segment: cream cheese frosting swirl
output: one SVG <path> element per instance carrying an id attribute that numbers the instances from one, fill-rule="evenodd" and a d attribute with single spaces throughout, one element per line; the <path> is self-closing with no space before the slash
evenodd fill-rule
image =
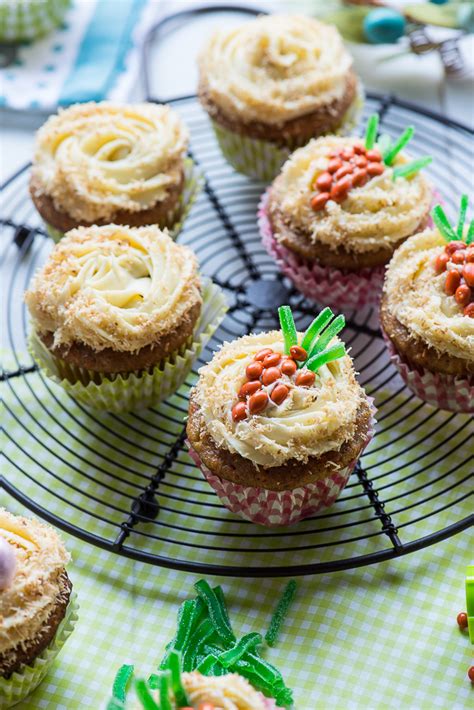
<path id="1" fill-rule="evenodd" d="M 269 124 L 279 124 L 294 118 L 303 116 L 343 96 L 346 90 L 347 77 L 352 65 L 352 59 L 343 44 L 342 39 L 335 27 L 327 25 L 307 16 L 291 15 L 272 15 L 258 18 L 234 29 L 215 31 L 200 54 L 199 62 L 201 81 L 211 100 L 231 117 L 237 117 L 246 122 L 259 121 Z"/>
<path id="2" fill-rule="evenodd" d="M 328 451 L 339 450 L 343 443 L 353 437 L 357 423 L 357 412 L 366 395 L 355 379 L 351 358 L 347 356 L 323 366 L 317 372 L 314 386 L 308 388 L 295 385 L 285 374 L 275 383 L 265 388 L 269 392 L 280 381 L 290 388 L 290 393 L 280 406 L 271 401 L 264 411 L 237 423 L 233 421 L 231 413 L 232 407 L 238 400 L 238 391 L 246 379 L 245 370 L 258 351 L 267 347 L 282 355 L 284 351 L 283 340 L 280 330 L 266 333 L 244 336 L 231 343 L 226 343 L 207 365 L 200 369 L 200 376 L 195 392 L 207 430 L 217 445 L 250 460 L 257 466 L 268 468 L 279 466 L 295 459 L 304 463 L 311 457 L 318 456 Z M 331 344 L 338 342 L 336 337 Z"/>
<path id="3" fill-rule="evenodd" d="M 437 230 L 428 229 L 408 239 L 395 253 L 388 267 L 384 288 L 390 312 L 408 329 L 439 352 L 463 359 L 470 363 L 474 362 L 474 319 L 464 315 L 462 310 L 453 297 L 446 294 L 444 287 L 446 273 L 436 274 L 434 264 L 436 257 L 443 252 L 446 242 Z"/>
<path id="4" fill-rule="evenodd" d="M 152 104 L 119 105 L 107 102 L 97 103 L 91 102 L 72 106 L 49 118 L 37 133 L 32 175 L 35 186 L 53 199 L 55 208 L 82 222 L 112 221 L 117 210 L 136 212 L 150 208 L 166 199 L 170 189 L 181 184 L 183 173 L 183 161 L 188 142 L 188 133 L 180 119 L 169 107 Z"/>
<path id="5" fill-rule="evenodd" d="M 334 249 L 342 245 L 346 250 L 360 253 L 387 247 L 392 247 L 403 238 L 412 235 L 422 223 L 428 212 L 432 201 L 432 191 L 429 183 L 420 172 L 408 179 L 402 178 L 393 179 L 393 168 L 386 166 L 383 174 L 372 178 L 363 186 L 350 189 L 347 198 L 340 204 L 330 200 L 324 210 L 316 212 L 311 208 L 312 185 L 316 177 L 327 170 L 331 152 L 361 142 L 356 138 L 342 138 L 332 136 L 311 140 L 306 146 L 295 151 L 286 162 L 271 188 L 271 203 L 276 205 L 293 227 L 304 232 L 313 243 L 322 243 Z M 398 157 L 393 165 L 400 165 L 411 159 L 407 155 Z"/>
<path id="6" fill-rule="evenodd" d="M 70 558 L 56 532 L 50 527 L 35 520 L 15 516 L 0 508 L 0 537 L 7 541 L 14 551 L 16 559 L 16 570 L 12 583 L 5 589 L 0 591 L 0 655 L 7 654 L 14 649 L 27 645 L 41 630 L 51 614 L 61 593 L 60 577 Z"/>
<path id="7" fill-rule="evenodd" d="M 195 708 L 201 703 L 209 702 L 220 710 L 265 710 L 267 705 L 263 696 L 252 688 L 248 681 L 238 674 L 229 674 L 218 677 L 207 677 L 196 672 L 191 673 L 184 673 L 182 677 L 184 686 L 190 702 Z"/>
<path id="8" fill-rule="evenodd" d="M 167 233 L 154 226 L 137 228 L 109 225 L 102 227 L 84 227 L 72 230 L 55 246 L 46 264 L 36 275 L 25 297 L 35 328 L 39 333 L 54 332 L 54 346 L 66 345 L 79 341 L 98 351 L 111 346 L 116 351 L 134 352 L 145 346 L 153 344 L 162 333 L 167 333 L 190 307 L 202 302 L 196 256 L 189 248 L 174 243 Z"/>

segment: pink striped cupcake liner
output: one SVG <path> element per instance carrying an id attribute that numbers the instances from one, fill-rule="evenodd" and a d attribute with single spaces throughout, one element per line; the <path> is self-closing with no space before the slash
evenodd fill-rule
<path id="1" fill-rule="evenodd" d="M 404 359 L 383 329 L 381 330 L 389 352 L 391 361 L 397 369 L 404 382 L 413 393 L 422 400 L 437 408 L 450 411 L 470 413 L 474 412 L 474 378 L 463 378 L 441 373 L 434 373 L 422 368 L 414 368 Z"/>
<path id="2" fill-rule="evenodd" d="M 368 398 L 371 404 L 372 418 L 366 440 L 358 457 L 346 467 L 332 472 L 314 482 L 290 490 L 280 491 L 273 491 L 258 487 L 244 486 L 221 478 L 210 471 L 202 461 L 187 439 L 190 455 L 222 502 L 230 511 L 254 523 L 269 527 L 292 525 L 332 505 L 339 496 L 346 485 L 358 459 L 373 437 L 375 429 L 375 409 L 372 398 Z"/>
<path id="3" fill-rule="evenodd" d="M 365 268 L 357 272 L 349 272 L 335 268 L 322 266 L 316 262 L 311 262 L 296 254 L 279 243 L 274 234 L 266 211 L 269 195 L 268 189 L 262 196 L 258 210 L 258 223 L 263 245 L 270 256 L 274 258 L 281 272 L 290 279 L 296 288 L 306 297 L 312 300 L 341 309 L 349 309 L 378 305 L 380 299 L 385 270 L 385 266 L 380 266 L 373 269 Z"/>

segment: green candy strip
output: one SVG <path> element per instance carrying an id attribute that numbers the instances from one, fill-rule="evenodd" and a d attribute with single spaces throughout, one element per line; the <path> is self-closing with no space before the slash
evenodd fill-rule
<path id="1" fill-rule="evenodd" d="M 263 639 L 260 633 L 252 632 L 251 633 L 244 635 L 233 648 L 220 654 L 218 657 L 219 662 L 225 667 L 229 668 L 241 658 L 247 652 L 255 650 L 257 646 L 262 644 Z"/>
<path id="2" fill-rule="evenodd" d="M 172 705 L 170 699 L 170 678 L 167 673 L 163 673 L 159 678 L 159 685 L 158 689 L 160 704 L 160 710 L 173 710 Z"/>
<path id="3" fill-rule="evenodd" d="M 206 676 L 217 676 L 224 675 L 228 673 L 227 669 L 221 664 L 217 655 L 213 653 L 211 653 L 206 656 L 196 668 L 197 671 Z"/>
<path id="4" fill-rule="evenodd" d="M 327 327 L 318 339 L 309 354 L 307 362 L 305 363 L 307 367 L 312 357 L 318 353 L 323 351 L 329 343 L 345 326 L 345 317 L 341 314 L 336 317 Z"/>
<path id="5" fill-rule="evenodd" d="M 199 596 L 207 607 L 208 613 L 217 634 L 225 644 L 233 645 L 237 641 L 233 632 L 224 606 L 214 591 L 206 580 L 200 580 L 194 586 Z"/>
<path id="6" fill-rule="evenodd" d="M 343 343 L 339 343 L 326 349 L 310 358 L 305 364 L 307 368 L 315 372 L 325 364 L 342 357 L 345 355 L 345 347 Z"/>
<path id="7" fill-rule="evenodd" d="M 182 651 L 187 646 L 190 636 L 207 614 L 206 606 L 201 599 L 195 599 L 193 600 L 186 600 L 180 607 L 178 611 L 178 626 L 176 635 L 172 642 L 167 645 L 165 654 L 159 666 L 160 670 L 168 670 L 169 656 L 172 650 Z"/>
<path id="8" fill-rule="evenodd" d="M 134 665 L 124 664 L 119 669 L 113 682 L 112 693 L 113 697 L 121 702 L 125 702 L 127 690 L 134 671 Z"/>
<path id="9" fill-rule="evenodd" d="M 378 114 L 372 114 L 369 118 L 367 124 L 365 136 L 365 146 L 368 151 L 373 148 L 375 144 L 376 140 L 379 123 L 379 118 Z"/>
<path id="10" fill-rule="evenodd" d="M 231 624 L 227 606 L 224 592 L 221 586 L 215 586 L 213 590 L 221 606 L 222 611 L 227 621 L 229 627 L 231 628 Z"/>
<path id="11" fill-rule="evenodd" d="M 387 134 L 382 134 L 377 141 L 377 146 L 383 157 L 391 149 L 392 143 L 391 137 Z"/>
<path id="12" fill-rule="evenodd" d="M 281 628 L 295 594 L 297 585 L 295 580 L 290 580 L 286 586 L 273 614 L 271 620 L 269 628 L 265 636 L 265 640 L 270 647 L 274 646 L 278 637 Z"/>
<path id="13" fill-rule="evenodd" d="M 332 311 L 329 307 L 325 307 L 319 314 L 310 325 L 305 332 L 303 339 L 300 346 L 309 353 L 315 345 L 315 341 L 317 337 L 334 315 Z"/>
<path id="14" fill-rule="evenodd" d="M 297 332 L 290 306 L 287 305 L 279 307 L 278 312 L 282 332 L 284 340 L 284 347 L 286 355 L 290 353 L 290 349 L 293 345 L 297 345 L 298 341 Z"/>
<path id="15" fill-rule="evenodd" d="M 123 702 L 122 702 L 116 698 L 112 697 L 108 702 L 106 708 L 106 710 L 125 710 L 125 706 Z"/>
<path id="16" fill-rule="evenodd" d="M 389 150 L 384 157 L 384 161 L 386 165 L 390 166 L 393 162 L 397 155 L 408 143 L 412 138 L 415 132 L 413 126 L 408 126 L 405 130 L 400 137 L 393 146 Z"/>
<path id="17" fill-rule="evenodd" d="M 456 232 L 457 236 L 461 241 L 463 238 L 464 226 L 467 212 L 468 202 L 468 197 L 466 193 L 461 196 L 459 217 Z"/>
<path id="18" fill-rule="evenodd" d="M 401 177 L 407 178 L 412 176 L 419 172 L 423 168 L 432 162 L 432 156 L 425 156 L 425 157 L 417 159 L 408 163 L 394 167 L 393 172 L 392 179 L 394 180 Z"/>
<path id="19" fill-rule="evenodd" d="M 169 658 L 169 666 L 171 677 L 171 684 L 176 703 L 178 707 L 184 707 L 189 705 L 187 695 L 181 680 L 182 662 L 182 658 L 180 653 L 176 651 L 172 651 Z"/>
<path id="20" fill-rule="evenodd" d="M 450 224 L 444 211 L 442 207 L 438 203 L 433 209 L 431 213 L 432 218 L 436 226 L 444 239 L 449 242 L 450 241 L 457 240 L 457 235 Z"/>
<path id="21" fill-rule="evenodd" d="M 149 687 L 144 679 L 137 679 L 135 682 L 135 690 L 137 697 L 141 703 L 144 710 L 162 710 L 153 698 Z"/>
<path id="22" fill-rule="evenodd" d="M 474 220 L 472 220 L 469 226 L 467 234 L 465 241 L 466 244 L 469 245 L 474 241 Z"/>
<path id="23" fill-rule="evenodd" d="M 215 634 L 215 628 L 210 618 L 203 620 L 190 637 L 189 642 L 184 650 L 183 663 L 183 671 L 188 672 L 194 670 L 196 659 L 200 652 L 200 650 Z"/>

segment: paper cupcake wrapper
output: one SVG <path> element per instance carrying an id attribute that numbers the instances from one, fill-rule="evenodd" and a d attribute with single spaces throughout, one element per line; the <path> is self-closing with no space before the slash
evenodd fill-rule
<path id="1" fill-rule="evenodd" d="M 184 165 L 185 178 L 183 190 L 177 205 L 169 212 L 166 218 L 162 223 L 158 225 L 162 229 L 167 228 L 171 238 L 175 240 L 181 231 L 193 205 L 197 198 L 203 186 L 203 176 L 201 172 L 195 169 L 194 162 L 189 158 L 185 158 Z M 56 244 L 65 234 L 54 227 L 47 222 L 43 220 L 46 231 Z"/>
<path id="2" fill-rule="evenodd" d="M 437 408 L 450 411 L 470 413 L 474 412 L 474 377 L 469 379 L 441 373 L 434 373 L 423 368 L 416 369 L 408 363 L 382 328 L 382 333 L 389 352 L 391 361 L 395 366 L 406 385 L 420 399 Z"/>
<path id="3" fill-rule="evenodd" d="M 166 399 L 182 385 L 191 370 L 194 361 L 199 355 L 221 322 L 228 307 L 220 288 L 206 278 L 203 282 L 203 305 L 200 317 L 190 343 L 177 352 L 163 360 L 151 370 L 106 376 L 86 369 L 73 366 L 52 355 L 32 329 L 28 343 L 31 355 L 45 375 L 61 387 L 71 396 L 89 407 L 119 413 L 150 407 Z"/>
<path id="4" fill-rule="evenodd" d="M 258 223 L 263 245 L 270 256 L 274 258 L 281 272 L 291 280 L 295 287 L 306 297 L 312 300 L 341 309 L 349 309 L 372 305 L 378 305 L 380 298 L 384 279 L 385 267 L 381 266 L 373 269 L 365 268 L 357 272 L 350 272 L 331 267 L 327 267 L 304 259 L 280 244 L 274 235 L 266 210 L 269 197 L 268 189 L 263 195 L 260 202 L 258 212 Z"/>
<path id="5" fill-rule="evenodd" d="M 48 672 L 52 664 L 73 630 L 78 617 L 78 606 L 75 593 L 73 592 L 67 607 L 65 616 L 61 622 L 51 643 L 34 661 L 32 665 L 24 666 L 20 671 L 13 673 L 9 679 L 0 678 L 0 708 L 6 709 L 15 705 L 31 694 L 42 681 Z"/>
<path id="6" fill-rule="evenodd" d="M 266 182 L 272 181 L 292 151 L 308 142 L 307 138 L 294 139 L 291 143 L 284 147 L 280 147 L 271 142 L 242 135 L 223 127 L 215 121 L 210 120 L 222 153 L 226 159 L 235 170 L 252 178 Z M 359 85 L 358 95 L 346 113 L 340 126 L 336 129 L 328 132 L 332 135 L 350 135 L 354 130 L 364 102 L 362 89 Z"/>
<path id="7" fill-rule="evenodd" d="M 314 482 L 286 491 L 273 491 L 258 487 L 244 486 L 221 478 L 210 471 L 201 460 L 189 441 L 186 441 L 190 455 L 222 502 L 230 511 L 254 523 L 268 527 L 292 525 L 329 507 L 335 502 L 344 488 L 359 458 L 373 437 L 375 429 L 375 409 L 372 398 L 368 398 L 371 407 L 372 417 L 367 437 L 360 451 L 359 456 L 346 467 L 328 474 Z"/>
<path id="8" fill-rule="evenodd" d="M 15 0 L 11 2 L 0 2 L 0 42 L 15 42 L 34 39 L 48 33 L 62 22 L 67 10 L 71 4 L 71 0 Z"/>

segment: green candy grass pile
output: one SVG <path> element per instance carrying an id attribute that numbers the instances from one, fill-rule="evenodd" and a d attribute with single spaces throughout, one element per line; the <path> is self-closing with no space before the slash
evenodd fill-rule
<path id="1" fill-rule="evenodd" d="M 196 671 L 206 676 L 222 676 L 234 672 L 248 679 L 252 686 L 268 697 L 273 698 L 279 706 L 290 707 L 293 703 L 292 691 L 287 687 L 279 670 L 262 657 L 261 652 L 264 640 L 260 633 L 252 632 L 244 635 L 238 641 L 231 626 L 223 590 L 220 586 L 212 588 L 206 580 L 200 580 L 194 586 L 198 597 L 184 601 L 178 611 L 176 634 L 169 644 L 156 672 L 152 673 L 147 680 L 134 677 L 134 665 L 125 664 L 120 667 L 113 682 L 112 696 L 107 705 L 107 710 L 125 710 L 129 690 L 133 686 L 136 697 L 144 710 L 171 710 L 188 707 L 189 703 L 180 673 Z M 268 646 L 274 646 L 296 590 L 296 583 L 292 579 L 286 587 L 272 617 L 265 639 Z"/>
<path id="2" fill-rule="evenodd" d="M 391 167 L 400 151 L 409 143 L 414 135 L 415 131 L 413 126 L 408 126 L 398 139 L 394 143 L 388 135 L 384 134 L 377 138 L 379 123 L 379 118 L 378 114 L 372 114 L 368 120 L 365 136 L 365 146 L 368 151 L 376 147 L 380 150 L 383 162 L 386 166 Z M 398 166 L 393 167 L 393 180 L 401 177 L 406 178 L 411 177 L 433 161 L 431 156 L 425 156 L 420 158 Z"/>
<path id="3" fill-rule="evenodd" d="M 436 205 L 433 209 L 431 215 L 434 222 L 438 230 L 442 236 L 447 242 L 456 241 L 463 241 L 467 246 L 474 242 L 474 218 L 470 223 L 465 238 L 464 233 L 468 203 L 468 198 L 467 194 L 463 194 L 461 198 L 457 226 L 453 227 L 449 221 L 441 205 Z"/>
<path id="4" fill-rule="evenodd" d="M 325 364 L 344 356 L 346 352 L 344 344 L 340 343 L 327 347 L 331 341 L 345 326 L 345 319 L 342 314 L 335 317 L 331 309 L 327 306 L 319 314 L 306 330 L 300 345 L 307 353 L 307 359 L 298 362 L 298 368 L 304 367 L 315 372 Z M 285 353 L 289 354 L 292 346 L 298 345 L 298 336 L 291 308 L 286 305 L 280 307 L 278 311 L 285 348 Z"/>

